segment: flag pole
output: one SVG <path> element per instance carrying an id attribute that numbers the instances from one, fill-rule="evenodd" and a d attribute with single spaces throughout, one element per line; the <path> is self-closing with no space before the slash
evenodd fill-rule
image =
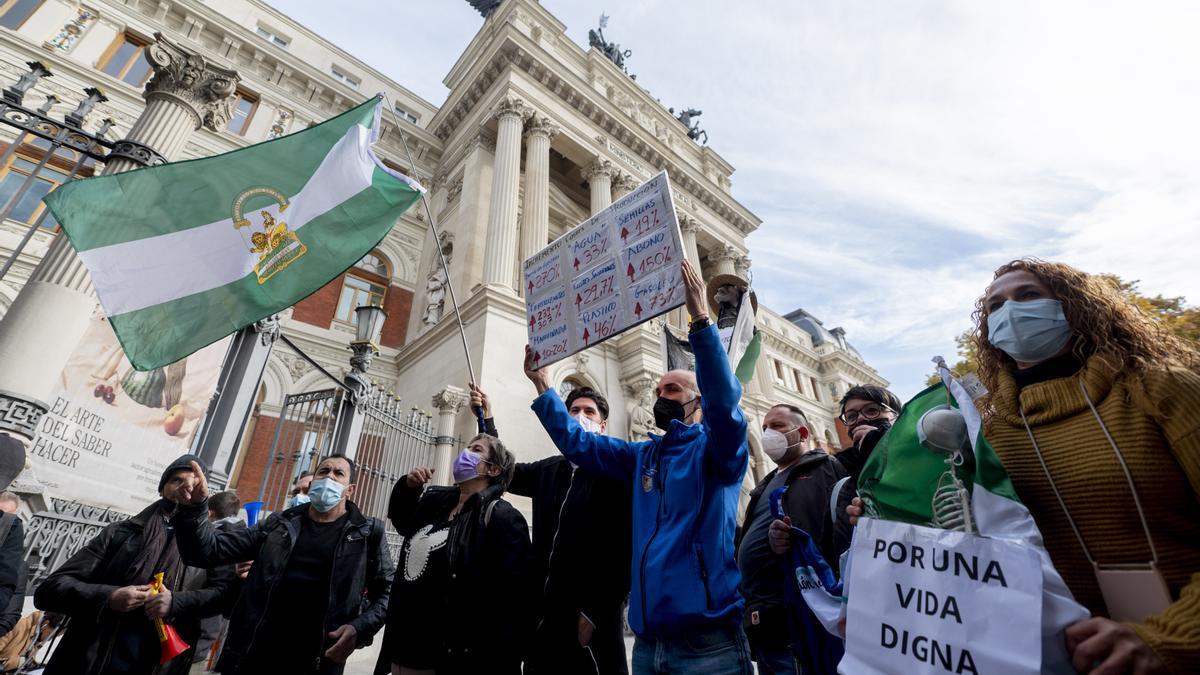
<path id="1" fill-rule="evenodd" d="M 468 368 L 470 381 L 473 386 L 478 387 L 459 306 L 457 302 L 450 272 L 439 238 L 439 233 L 425 191 L 421 191 L 421 199 L 427 218 L 440 264 L 446 276 L 446 282 Z M 414 181 L 418 174 L 401 121 L 396 113 L 390 99 L 384 94 L 384 100 L 400 135 L 410 169 L 413 173 Z M 481 433 L 484 427 L 483 416 L 483 410 L 479 408 L 473 408 L 477 418 Z"/>

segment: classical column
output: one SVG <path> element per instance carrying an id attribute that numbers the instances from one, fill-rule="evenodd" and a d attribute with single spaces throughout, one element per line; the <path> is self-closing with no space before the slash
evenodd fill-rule
<path id="1" fill-rule="evenodd" d="M 685 254 L 690 262 L 699 270 L 700 265 L 700 256 L 698 251 L 697 238 L 697 234 L 700 229 L 700 223 L 694 218 L 685 214 L 680 214 L 680 225 L 683 242 L 685 250 Z"/>
<path id="2" fill-rule="evenodd" d="M 521 228 L 519 260 L 524 261 L 548 244 L 549 186 L 549 153 L 552 140 L 560 132 L 560 128 L 544 116 L 536 115 L 530 120 L 526 136 L 526 153 L 525 186 L 523 217 Z"/>
<path id="3" fill-rule="evenodd" d="M 49 396 L 65 362 L 86 329 L 96 304 L 89 274 L 65 236 L 58 235 L 0 325 L 0 391 L 10 392 L 0 397 L 30 403 L 44 400 Z M 155 71 L 143 94 L 147 105 L 124 140 L 117 142 L 101 173 L 112 174 L 176 159 L 194 132 L 203 126 L 216 131 L 224 127 L 233 111 L 229 97 L 234 94 L 240 77 L 236 71 L 214 65 L 202 56 L 156 35 L 156 42 L 145 49 L 145 56 Z M 7 428 L 0 420 L 0 429 Z"/>
<path id="4" fill-rule="evenodd" d="M 602 158 L 596 158 L 583 169 L 582 176 L 589 182 L 591 202 L 591 213 L 594 214 L 608 207 L 612 201 L 612 178 L 616 173 L 616 169 L 610 161 Z"/>
<path id="5" fill-rule="evenodd" d="M 740 251 L 732 246 L 726 245 L 715 252 L 712 256 L 717 265 L 717 274 L 725 274 L 734 275 L 737 273 L 735 265 L 737 260 L 741 255 Z"/>
<path id="6" fill-rule="evenodd" d="M 483 276 L 483 283 L 513 289 L 515 281 L 515 266 L 518 238 L 517 213 L 518 209 L 520 148 L 523 122 L 527 109 L 520 99 L 506 99 L 501 101 L 495 113 L 498 120 L 498 127 Z"/>
<path id="7" fill-rule="evenodd" d="M 640 184 L 632 175 L 625 173 L 620 173 L 613 184 L 614 190 L 614 200 L 618 200 L 626 195 L 636 188 Z"/>
<path id="8" fill-rule="evenodd" d="M 433 464 L 434 472 L 433 482 L 438 485 L 450 485 L 452 480 L 452 466 L 454 447 L 454 428 L 456 415 L 468 401 L 468 392 L 460 387 L 449 385 L 432 397 L 432 405 L 438 409 L 438 434 L 435 440 L 435 451 Z"/>

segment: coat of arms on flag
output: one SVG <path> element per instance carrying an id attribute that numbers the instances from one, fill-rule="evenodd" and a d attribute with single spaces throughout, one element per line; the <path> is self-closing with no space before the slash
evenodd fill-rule
<path id="1" fill-rule="evenodd" d="M 235 201 L 233 209 L 233 228 L 240 230 L 253 227 L 249 215 L 243 211 L 256 209 L 250 205 L 268 198 L 273 208 L 260 209 L 261 231 L 242 231 L 243 237 L 251 254 L 258 254 L 258 261 L 253 268 L 260 285 L 306 253 L 307 248 L 283 220 L 276 220 L 276 215 L 281 218 L 289 203 L 286 197 L 278 191 L 267 187 L 254 187 L 242 192 Z"/>

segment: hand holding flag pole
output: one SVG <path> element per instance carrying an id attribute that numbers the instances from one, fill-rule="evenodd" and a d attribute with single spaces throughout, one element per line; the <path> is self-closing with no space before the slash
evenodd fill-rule
<path id="1" fill-rule="evenodd" d="M 439 260 L 446 278 L 446 285 L 460 335 L 467 363 L 471 386 L 477 387 L 478 383 L 476 379 L 461 314 L 454 290 L 452 279 L 447 261 L 440 245 L 438 245 L 439 233 L 426 195 L 423 191 L 420 198 L 425 211 Z M 407 135 L 404 130 L 403 124 L 395 112 L 395 108 L 384 93 L 384 98 L 401 138 L 409 165 L 415 179 L 417 173 L 415 164 L 407 140 Z M 484 428 L 484 412 L 482 407 L 472 407 L 480 429 Z"/>

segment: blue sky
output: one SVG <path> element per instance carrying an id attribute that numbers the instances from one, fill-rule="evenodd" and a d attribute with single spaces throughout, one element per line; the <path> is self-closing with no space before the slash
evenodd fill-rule
<path id="1" fill-rule="evenodd" d="M 765 221 L 748 240 L 759 297 L 781 314 L 802 306 L 831 326 L 839 326 L 904 399 L 920 389 L 934 354 L 952 355 L 955 336 L 970 326 L 972 305 L 996 267 L 1014 257 L 1032 255 L 1139 280 L 1144 291 L 1200 300 L 1200 52 L 1200 2 L 1005 1 L 1001 2 L 814 0 L 691 0 L 542 0 L 582 46 L 602 11 L 611 16 L 606 36 L 634 52 L 626 63 L 641 83 L 667 106 L 700 108 L 711 146 L 734 165 L 733 195 Z M 483 22 L 465 0 L 339 0 L 273 0 L 273 5 L 437 105 L 447 96 L 442 79 Z"/>

